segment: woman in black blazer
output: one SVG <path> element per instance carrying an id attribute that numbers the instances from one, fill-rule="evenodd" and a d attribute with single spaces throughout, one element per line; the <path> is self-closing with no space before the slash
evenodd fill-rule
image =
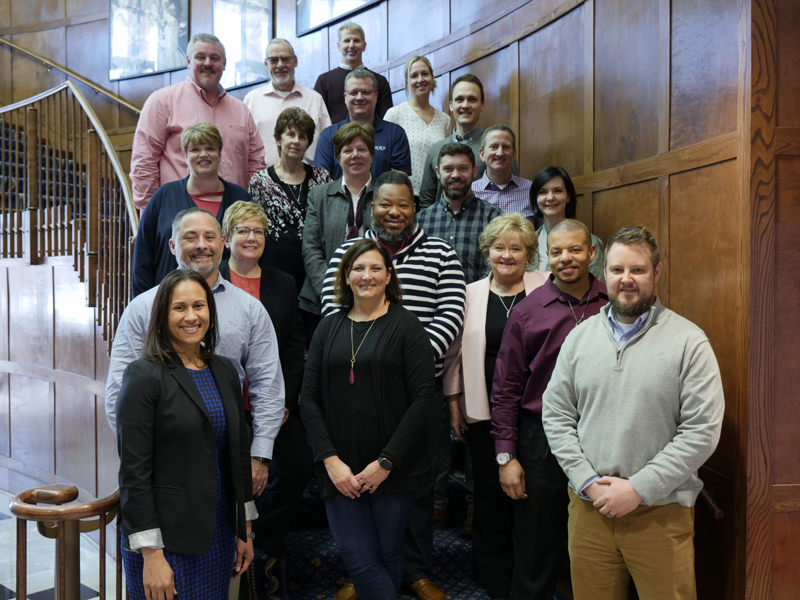
<path id="1" fill-rule="evenodd" d="M 250 523 L 256 515 L 252 499 L 248 433 L 241 402 L 241 388 L 238 375 L 228 359 L 213 354 L 216 341 L 216 310 L 213 295 L 205 279 L 196 272 L 175 270 L 163 280 L 155 297 L 142 357 L 127 366 L 118 398 L 118 448 L 120 455 L 119 483 L 124 541 L 123 560 L 131 599 L 171 599 L 175 593 L 182 599 L 227 598 L 231 577 L 244 573 L 253 557 Z"/>
<path id="2" fill-rule="evenodd" d="M 292 526 L 300 506 L 300 499 L 313 473 L 313 462 L 310 448 L 300 419 L 298 402 L 304 369 L 304 352 L 301 338 L 297 291 L 294 277 L 282 271 L 261 264 L 269 227 L 268 217 L 264 209 L 256 203 L 239 201 L 229 207 L 224 217 L 222 231 L 231 254 L 230 260 L 221 262 L 219 270 L 222 277 L 254 296 L 266 309 L 275 329 L 285 387 L 285 417 L 274 445 L 267 490 L 256 499 L 259 518 L 252 526 L 256 535 L 255 544 L 270 557 L 283 556 L 283 543 Z M 245 398 L 245 408 L 249 409 L 249 399 Z"/>

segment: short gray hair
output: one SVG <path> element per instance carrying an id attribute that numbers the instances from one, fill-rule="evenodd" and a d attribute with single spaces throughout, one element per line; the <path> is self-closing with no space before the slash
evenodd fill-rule
<path id="1" fill-rule="evenodd" d="M 214 35 L 206 33 L 196 33 L 190 40 L 187 46 L 187 56 L 192 57 L 194 46 L 198 43 L 213 43 L 219 45 L 222 50 L 223 59 L 226 59 L 226 55 L 225 48 L 221 41 Z"/>
<path id="2" fill-rule="evenodd" d="M 364 68 L 358 68 L 348 73 L 345 79 L 344 86 L 344 92 L 347 92 L 347 85 L 349 80 L 354 79 L 367 79 L 371 81 L 374 93 L 378 91 L 377 80 L 372 72 Z"/>
<path id="3" fill-rule="evenodd" d="M 516 136 L 513 130 L 508 126 L 504 124 L 496 124 L 492 125 L 483 131 L 480 142 L 480 149 L 483 150 L 485 149 L 485 145 L 488 134 L 493 131 L 503 131 L 509 133 L 512 139 L 512 149 L 516 152 Z"/>
<path id="4" fill-rule="evenodd" d="M 275 38 L 271 39 L 266 48 L 267 58 L 268 56 L 268 52 L 270 47 L 274 45 L 280 44 L 284 44 L 288 45 L 291 51 L 292 58 L 296 56 L 294 49 L 292 45 L 288 40 L 281 38 Z"/>
<path id="5" fill-rule="evenodd" d="M 204 213 L 210 216 L 216 225 L 221 236 L 222 234 L 222 230 L 215 216 L 208 210 L 197 207 L 191 207 L 177 213 L 172 222 L 172 234 L 171 239 L 177 244 L 178 242 L 177 235 L 184 217 L 196 213 Z"/>

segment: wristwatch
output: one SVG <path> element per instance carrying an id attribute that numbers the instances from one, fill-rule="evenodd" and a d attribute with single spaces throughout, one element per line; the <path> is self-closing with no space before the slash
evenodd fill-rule
<path id="1" fill-rule="evenodd" d="M 246 534 L 247 539 L 255 539 L 256 535 L 254 532 L 251 532 Z"/>
<path id="2" fill-rule="evenodd" d="M 379 466 L 380 465 L 384 470 L 389 471 L 393 470 L 393 465 L 387 458 L 383 457 L 382 457 L 378 459 Z"/>
<path id="3" fill-rule="evenodd" d="M 265 464 L 269 464 L 270 463 L 270 459 L 262 457 L 252 456 L 251 455 L 251 459 Z"/>
<path id="4" fill-rule="evenodd" d="M 496 456 L 496 461 L 498 465 L 503 466 L 509 463 L 511 460 L 516 458 L 515 454 L 507 453 L 498 453 Z"/>

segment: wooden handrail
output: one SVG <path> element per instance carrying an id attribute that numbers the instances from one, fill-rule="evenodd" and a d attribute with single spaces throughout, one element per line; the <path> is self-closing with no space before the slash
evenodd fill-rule
<path id="1" fill-rule="evenodd" d="M 78 520 L 105 514 L 116 508 L 119 504 L 120 495 L 118 489 L 107 497 L 89 502 L 74 504 L 68 504 L 78 498 L 79 492 L 75 486 L 66 484 L 57 484 L 29 490 L 21 493 L 14 497 L 8 506 L 13 516 L 30 521 L 59 521 Z"/>
<path id="2" fill-rule="evenodd" d="M 72 78 L 86 85 L 97 93 L 101 93 L 124 106 L 137 114 L 141 112 L 140 108 L 124 99 L 113 92 L 86 78 L 64 66 L 36 53 L 26 49 L 14 43 L 7 39 L 0 37 L 0 44 L 4 44 L 16 50 L 21 52 L 42 63 L 49 68 L 54 68 Z"/>

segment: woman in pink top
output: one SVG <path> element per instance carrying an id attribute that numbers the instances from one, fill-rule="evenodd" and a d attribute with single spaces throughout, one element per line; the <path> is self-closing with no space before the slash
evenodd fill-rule
<path id="1" fill-rule="evenodd" d="M 472 458 L 474 486 L 473 543 L 480 578 L 490 598 L 509 598 L 513 565 L 512 533 L 514 524 L 514 504 L 501 488 L 491 429 L 490 395 L 495 364 L 506 323 L 512 311 L 532 291 L 547 282 L 547 275 L 537 270 L 526 270 L 536 259 L 537 237 L 533 225 L 521 213 L 507 213 L 494 218 L 480 235 L 480 246 L 493 271 L 489 276 L 467 286 L 464 326 L 446 353 L 443 392 L 449 404 L 453 431 L 464 442 L 465 436 Z"/>

